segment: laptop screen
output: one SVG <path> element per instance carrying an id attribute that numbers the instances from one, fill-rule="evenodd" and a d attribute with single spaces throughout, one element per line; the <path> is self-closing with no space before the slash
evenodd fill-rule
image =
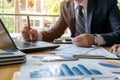
<path id="1" fill-rule="evenodd" d="M 8 49 L 13 50 L 17 50 L 17 49 L 10 36 L 2 21 L 1 20 L 0 18 L 0 49 L 6 50 L 10 50 Z"/>

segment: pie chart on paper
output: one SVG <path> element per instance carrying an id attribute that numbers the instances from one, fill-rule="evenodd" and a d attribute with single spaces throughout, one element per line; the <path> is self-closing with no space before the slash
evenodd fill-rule
<path id="1" fill-rule="evenodd" d="M 120 68 L 120 62 L 114 61 L 106 61 L 108 60 L 99 62 L 100 65 L 105 67 L 114 68 Z"/>

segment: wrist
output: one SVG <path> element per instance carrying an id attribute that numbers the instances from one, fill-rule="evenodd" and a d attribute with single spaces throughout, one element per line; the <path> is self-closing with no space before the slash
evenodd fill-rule
<path id="1" fill-rule="evenodd" d="M 92 45 L 98 46 L 98 39 L 96 34 L 92 35 L 94 36 L 94 44 Z"/>

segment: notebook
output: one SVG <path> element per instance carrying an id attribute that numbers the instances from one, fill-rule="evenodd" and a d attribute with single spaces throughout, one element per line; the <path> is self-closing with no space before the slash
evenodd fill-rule
<path id="1" fill-rule="evenodd" d="M 53 44 L 48 42 L 42 41 L 31 42 L 27 42 L 23 40 L 13 40 L 10 35 L 5 26 L 1 19 L 0 20 L 0 38 L 1 36 L 0 43 L 0 48 L 2 49 L 6 49 L 4 50 L 9 49 L 14 50 L 18 49 L 23 52 L 30 52 L 37 51 L 50 50 L 54 49 L 60 46 L 57 44 Z"/>

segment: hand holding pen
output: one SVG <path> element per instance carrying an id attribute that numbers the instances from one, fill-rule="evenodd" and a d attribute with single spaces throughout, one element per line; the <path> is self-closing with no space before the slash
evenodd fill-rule
<path id="1" fill-rule="evenodd" d="M 31 29 L 29 16 L 27 16 L 27 20 L 28 26 L 26 26 L 23 28 L 22 35 L 23 39 L 27 41 L 36 41 L 38 38 L 38 34 L 37 30 L 36 30 L 32 28 Z"/>
<path id="2" fill-rule="evenodd" d="M 116 44 L 114 45 L 110 48 L 110 52 L 111 52 L 116 55 L 120 57 L 120 44 Z"/>

